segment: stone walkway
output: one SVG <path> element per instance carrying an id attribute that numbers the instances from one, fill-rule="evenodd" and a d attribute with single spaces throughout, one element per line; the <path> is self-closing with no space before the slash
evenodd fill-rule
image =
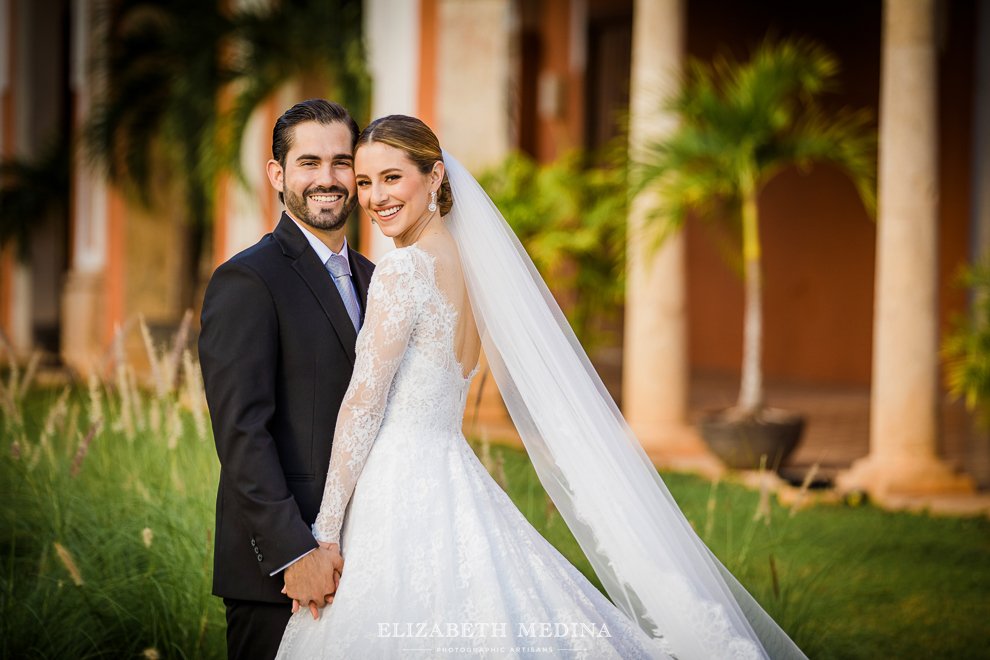
<path id="1" fill-rule="evenodd" d="M 866 386 L 825 386 L 768 379 L 766 383 L 768 405 L 805 413 L 807 420 L 805 436 L 781 472 L 793 480 L 800 480 L 815 463 L 819 463 L 816 481 L 830 482 L 838 472 L 849 467 L 853 461 L 869 454 L 870 389 Z M 980 430 L 961 402 L 944 401 L 942 408 L 942 455 L 953 465 L 971 474 L 982 487 L 977 494 L 969 496 L 947 496 L 890 498 L 883 503 L 889 508 L 961 515 L 990 514 L 990 431 Z M 738 376 L 696 372 L 692 374 L 689 403 L 691 420 L 695 421 L 705 412 L 729 407 L 735 403 L 739 386 Z M 595 365 L 609 391 L 619 401 L 621 386 L 621 350 L 606 350 L 596 356 Z M 782 479 L 772 479 L 767 482 L 783 502 L 791 503 L 798 490 Z M 839 496 L 830 489 L 812 491 L 810 499 L 836 500 Z M 757 473 L 739 473 L 738 478 L 754 488 L 760 487 Z M 711 476 L 713 472 L 707 463 L 696 465 L 687 469 Z"/>
<path id="2" fill-rule="evenodd" d="M 820 463 L 818 474 L 829 481 L 835 474 L 869 452 L 869 387 L 826 386 L 770 381 L 766 388 L 768 405 L 801 412 L 807 416 L 807 427 L 801 444 L 787 462 L 783 474 L 799 478 L 816 462 Z M 949 463 L 968 472 L 985 488 L 973 496 L 890 497 L 883 502 L 889 508 L 963 515 L 990 514 L 990 492 L 986 490 L 990 477 L 990 433 L 979 428 L 961 402 L 945 401 L 942 407 L 942 454 Z M 705 411 L 728 407 L 734 403 L 739 384 L 735 377 L 715 374 L 695 373 L 692 378 L 690 397 L 691 416 L 694 420 Z M 775 483 L 775 488 L 786 500 L 785 484 Z M 744 481 L 757 485 L 754 475 L 742 475 Z"/>
<path id="3" fill-rule="evenodd" d="M 766 384 L 767 401 L 770 406 L 801 412 L 808 416 L 804 439 L 788 462 L 790 466 L 805 467 L 819 461 L 824 470 L 846 469 L 855 459 L 868 455 L 869 449 L 869 420 L 870 392 L 868 387 L 842 386 L 835 387 L 770 381 Z M 969 465 L 978 434 L 973 431 L 973 421 L 961 403 L 946 403 L 943 407 L 943 456 L 958 467 Z M 692 418 L 696 418 L 706 411 L 731 406 L 735 401 L 739 385 L 736 377 L 708 374 L 695 374 L 692 378 L 689 404 Z"/>

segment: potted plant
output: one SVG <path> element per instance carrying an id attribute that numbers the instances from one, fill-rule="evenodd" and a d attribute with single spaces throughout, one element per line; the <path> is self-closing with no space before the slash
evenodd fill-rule
<path id="1" fill-rule="evenodd" d="M 640 157 L 638 190 L 655 190 L 658 201 L 649 225 L 656 229 L 658 242 L 682 225 L 689 214 L 700 220 L 725 224 L 740 243 L 745 295 L 744 347 L 740 393 L 736 406 L 707 415 L 700 421 L 700 431 L 710 448 L 732 468 L 754 468 L 766 454 L 768 465 L 780 465 L 798 443 L 803 426 L 802 415 L 766 407 L 761 364 L 763 331 L 762 314 L 763 277 L 759 220 L 759 193 L 771 179 L 787 167 L 796 166 L 806 171 L 813 162 L 829 163 L 850 177 L 870 215 L 876 213 L 876 135 L 869 112 L 844 109 L 831 112 L 821 108 L 820 98 L 837 87 L 838 60 L 821 46 L 800 38 L 775 42 L 768 39 L 756 50 L 749 62 L 739 63 L 720 56 L 710 65 L 691 59 L 680 93 L 670 100 L 667 109 L 680 119 L 676 130 L 646 146 Z"/>

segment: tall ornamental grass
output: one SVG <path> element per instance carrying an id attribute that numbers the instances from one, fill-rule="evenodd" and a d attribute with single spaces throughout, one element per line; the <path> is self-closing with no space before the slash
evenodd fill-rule
<path id="1" fill-rule="evenodd" d="M 223 602 L 211 596 L 214 501 L 220 467 L 205 422 L 199 368 L 177 339 L 178 350 L 155 351 L 142 321 L 156 383 L 149 393 L 137 387 L 133 369 L 120 359 L 106 381 L 93 377 L 88 388 L 42 391 L 26 396 L 28 375 L 11 362 L 0 390 L 3 414 L 0 465 L 0 657 L 7 658 L 217 658 L 225 656 Z"/>

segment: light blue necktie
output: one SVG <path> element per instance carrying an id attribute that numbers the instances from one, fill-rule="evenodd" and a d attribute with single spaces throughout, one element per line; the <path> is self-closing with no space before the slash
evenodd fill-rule
<path id="1" fill-rule="evenodd" d="M 338 254 L 332 254 L 325 265 L 332 276 L 335 284 L 354 327 L 356 332 L 360 330 L 360 309 L 350 276 L 350 268 L 345 257 Z"/>

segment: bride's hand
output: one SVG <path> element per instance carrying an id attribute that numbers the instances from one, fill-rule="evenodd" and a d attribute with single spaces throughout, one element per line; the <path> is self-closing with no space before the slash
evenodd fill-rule
<path id="1" fill-rule="evenodd" d="M 342 574 L 344 564 L 344 560 L 340 553 L 338 544 L 334 544 L 318 541 L 319 546 L 323 549 L 329 551 L 332 555 L 331 559 L 334 569 L 333 580 L 334 578 L 334 592 L 327 596 L 327 603 L 332 602 L 334 593 L 339 586 L 340 578 Z"/>

